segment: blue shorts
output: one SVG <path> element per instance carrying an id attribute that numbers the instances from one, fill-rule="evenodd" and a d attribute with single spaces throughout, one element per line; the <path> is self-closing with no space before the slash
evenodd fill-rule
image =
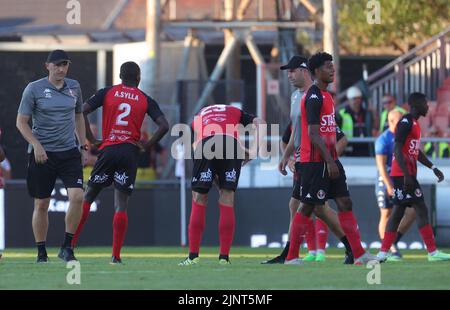
<path id="1" fill-rule="evenodd" d="M 381 176 L 379 176 L 376 182 L 375 189 L 375 194 L 377 198 L 377 204 L 380 209 L 392 209 L 394 205 L 392 198 L 388 195 L 386 186 L 385 185 Z"/>

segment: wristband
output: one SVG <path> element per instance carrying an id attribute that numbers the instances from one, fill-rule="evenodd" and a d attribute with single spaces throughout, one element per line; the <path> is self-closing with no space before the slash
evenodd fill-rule
<path id="1" fill-rule="evenodd" d="M 433 164 L 431 168 L 431 170 L 437 169 L 437 167 Z"/>

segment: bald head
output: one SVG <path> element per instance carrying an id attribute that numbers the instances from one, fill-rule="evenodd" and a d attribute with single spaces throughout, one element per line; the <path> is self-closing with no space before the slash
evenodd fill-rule
<path id="1" fill-rule="evenodd" d="M 389 129 L 391 132 L 395 132 L 395 129 L 397 124 L 403 115 L 402 113 L 396 110 L 393 110 L 388 113 L 388 121 Z"/>

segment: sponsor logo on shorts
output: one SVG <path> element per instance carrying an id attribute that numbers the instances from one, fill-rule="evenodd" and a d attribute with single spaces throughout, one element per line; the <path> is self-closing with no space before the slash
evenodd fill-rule
<path id="1" fill-rule="evenodd" d="M 422 192 L 418 187 L 415 191 L 415 196 L 417 197 L 421 197 L 422 196 Z"/>
<path id="2" fill-rule="evenodd" d="M 77 182 L 77 184 L 81 184 L 82 186 L 83 182 L 82 179 L 78 179 Z"/>
<path id="3" fill-rule="evenodd" d="M 211 182 L 212 180 L 212 172 L 209 168 L 208 171 L 205 172 L 201 172 L 200 175 L 200 182 Z"/>
<path id="4" fill-rule="evenodd" d="M 325 191 L 323 190 L 319 190 L 317 193 L 318 200 L 319 199 L 324 199 L 325 197 Z"/>
<path id="5" fill-rule="evenodd" d="M 309 192 L 306 196 L 306 198 L 312 198 Z"/>
<path id="6" fill-rule="evenodd" d="M 229 171 L 225 172 L 226 181 L 229 182 L 236 182 L 236 177 L 237 175 L 235 169 L 231 170 L 233 171 Z"/>
<path id="7" fill-rule="evenodd" d="M 403 197 L 403 193 L 401 189 L 396 189 L 395 191 L 395 195 L 399 200 L 403 200 L 404 196 Z"/>
<path id="8" fill-rule="evenodd" d="M 127 180 L 130 177 L 128 176 L 127 176 L 125 172 L 121 174 L 120 174 L 117 172 L 115 172 L 114 177 L 115 182 L 116 182 L 123 186 L 124 185 L 126 184 Z"/>
<path id="9" fill-rule="evenodd" d="M 109 175 L 105 174 L 101 175 L 97 175 L 91 176 L 89 180 L 93 183 L 95 183 L 99 184 L 103 183 L 107 181 L 109 177 Z"/>

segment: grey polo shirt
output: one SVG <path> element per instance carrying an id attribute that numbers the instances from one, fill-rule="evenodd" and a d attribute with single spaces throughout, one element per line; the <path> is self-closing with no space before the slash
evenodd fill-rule
<path id="1" fill-rule="evenodd" d="M 32 120 L 32 131 L 34 135 L 46 151 L 53 152 L 65 151 L 76 147 L 75 128 L 75 113 L 82 113 L 82 104 L 83 102 L 81 90 L 78 81 L 66 78 L 64 85 L 60 90 L 49 82 L 48 77 L 46 77 L 28 84 L 23 93 L 21 102 L 18 111 L 19 114 L 31 116 Z M 31 152 L 31 144 L 28 151 Z"/>
<path id="2" fill-rule="evenodd" d="M 292 127 L 292 133 L 290 133 L 294 135 L 294 146 L 295 150 L 299 150 L 301 139 L 301 99 L 304 94 L 304 92 L 298 89 L 297 89 L 292 93 L 291 98 L 291 102 L 290 115 Z"/>

